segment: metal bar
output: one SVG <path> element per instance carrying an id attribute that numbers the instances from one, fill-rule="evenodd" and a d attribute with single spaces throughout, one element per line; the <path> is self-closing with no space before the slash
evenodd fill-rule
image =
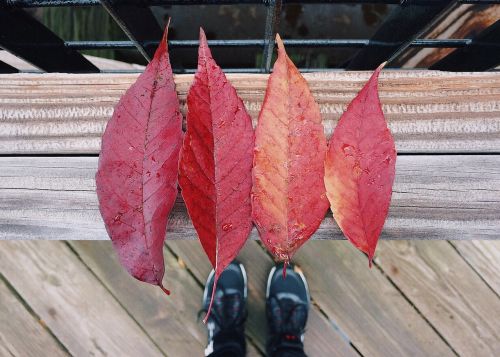
<path id="1" fill-rule="evenodd" d="M 136 5 L 121 4 L 121 3 L 111 0 L 100 0 L 100 2 L 134 44 L 139 52 L 149 61 L 151 60 L 154 54 L 155 48 L 150 46 L 149 47 L 145 47 L 141 44 L 149 40 L 160 40 L 162 36 L 162 31 L 149 7 L 145 6 L 141 6 L 140 2 L 136 2 Z"/>
<path id="2" fill-rule="evenodd" d="M 366 48 L 359 51 L 349 62 L 347 66 L 347 70 L 370 70 L 374 69 L 384 61 L 392 60 L 404 50 L 418 36 L 427 29 L 429 25 L 435 21 L 457 1 L 451 0 L 436 0 L 432 3 L 427 5 L 417 5 L 412 2 L 406 3 L 392 11 L 388 17 L 370 40 L 375 41 L 384 41 L 398 43 L 391 47 L 379 48 L 375 49 L 371 48 Z"/>
<path id="3" fill-rule="evenodd" d="M 4 74 L 7 73 L 16 73 L 20 71 L 16 68 L 2 61 L 0 61 L 0 73 Z"/>
<path id="4" fill-rule="evenodd" d="M 239 1 L 235 0 L 117 0 L 123 5 L 127 4 L 132 5 L 152 6 L 165 5 L 210 5 L 233 4 L 257 4 L 263 2 L 258 0 L 243 0 Z M 100 0 L 6 0 L 7 6 L 27 8 L 34 7 L 50 7 L 73 6 L 95 6 L 100 5 Z M 342 4 L 364 4 L 368 3 L 373 4 L 400 4 L 406 0 L 318 0 L 302 1 L 294 0 L 286 1 L 282 3 L 291 4 L 289 3 L 317 4 L 321 3 Z M 476 4 L 480 5 L 499 4 L 500 0 L 459 0 L 458 3 L 463 4 Z M 434 0 L 415 0 L 411 3 L 418 4 L 428 4 L 436 1 Z"/>
<path id="5" fill-rule="evenodd" d="M 470 45 L 465 48 L 459 49 L 454 51 L 430 67 L 430 69 L 452 71 L 482 71 L 492 69 L 500 64 L 500 20 L 499 20 L 481 32 L 472 40 Z"/>
<path id="6" fill-rule="evenodd" d="M 278 23 L 279 25 L 279 19 L 281 14 L 282 0 L 264 0 L 267 7 L 264 40 L 265 41 L 263 53 L 261 70 L 265 73 L 269 73 L 270 72 L 272 56 L 274 48 L 275 39 Z"/>
<path id="7" fill-rule="evenodd" d="M 77 51 L 64 47 L 64 41 L 47 28 L 21 9 L 8 9 L 0 7 L 0 47 L 12 53 L 44 71 L 51 72 L 72 72 L 76 73 L 91 72 L 99 72 L 99 69 L 90 62 Z M 48 43 L 52 45 L 50 48 L 33 48 L 18 46 L 21 42 L 38 43 Z"/>
<path id="8" fill-rule="evenodd" d="M 387 47 L 392 47 L 403 43 L 399 43 L 376 41 L 371 41 L 367 39 L 286 39 L 282 41 L 288 47 L 314 47 L 323 48 L 336 47 L 340 48 Z M 136 45 L 131 41 L 67 41 L 63 44 L 68 48 L 78 50 L 109 49 L 136 49 Z M 464 48 L 471 44 L 472 39 L 415 39 L 410 45 L 410 47 L 445 48 Z M 267 41 L 260 39 L 251 39 L 247 40 L 208 40 L 209 47 L 263 47 Z M 170 48 L 196 48 L 199 44 L 198 40 L 172 40 L 168 42 Z M 34 48 L 53 47 L 53 44 L 48 44 L 29 42 L 31 43 L 17 43 L 17 46 Z M 151 47 L 156 48 L 160 41 L 147 41 L 139 43 L 146 48 Z M 488 47 L 500 47 L 500 43 L 489 43 L 484 45 Z"/>

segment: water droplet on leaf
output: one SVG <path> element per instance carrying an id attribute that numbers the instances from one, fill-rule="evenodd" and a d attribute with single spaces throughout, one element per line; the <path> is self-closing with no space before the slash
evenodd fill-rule
<path id="1" fill-rule="evenodd" d="M 232 227 L 232 223 L 227 223 L 223 225 L 222 226 L 222 230 L 225 231 L 229 231 Z"/>

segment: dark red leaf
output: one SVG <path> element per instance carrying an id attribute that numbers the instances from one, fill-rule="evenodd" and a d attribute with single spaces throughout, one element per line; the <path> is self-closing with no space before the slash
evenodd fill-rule
<path id="1" fill-rule="evenodd" d="M 387 126 L 381 107 L 378 95 L 378 77 L 383 65 L 381 65 L 373 74 L 369 81 L 350 104 L 347 110 L 342 116 L 331 138 L 325 162 L 325 184 L 334 217 L 346 237 L 359 249 L 368 254 L 370 266 L 373 258 L 379 236 L 381 232 L 389 209 L 395 172 L 396 152 L 393 138 Z"/>
<path id="2" fill-rule="evenodd" d="M 228 82 L 223 72 L 213 59 L 207 44 L 204 32 L 200 28 L 200 41 L 198 63 L 198 68 L 187 98 L 188 109 L 187 120 L 187 130 L 182 148 L 179 169 L 179 182 L 189 215 L 198 234 L 201 243 L 215 271 L 215 280 L 213 292 L 218 278 L 227 265 L 234 259 L 244 244 L 252 228 L 250 198 L 252 158 L 254 137 L 251 119 L 232 85 Z"/>
<path id="3" fill-rule="evenodd" d="M 325 216 L 328 206 L 323 179 L 326 144 L 319 108 L 313 97 L 305 80 L 286 53 L 281 39 L 277 35 L 278 56 L 272 73 L 269 78 L 268 84 L 256 131 L 256 140 L 253 172 L 252 213 L 262 241 L 275 258 L 288 262 L 297 249 L 308 240 L 318 227 Z"/>
<path id="4" fill-rule="evenodd" d="M 177 193 L 177 174 L 178 160 L 182 139 L 182 120 L 167 48 L 167 30 L 152 60 L 137 80 L 122 97 L 116 107 L 113 116 L 109 121 L 102 139 L 102 145 L 96 177 L 96 185 L 100 209 L 107 230 L 122 264 L 132 276 L 142 281 L 160 286 L 168 293 L 162 284 L 164 272 L 163 247 L 168 215 L 174 203 Z"/>

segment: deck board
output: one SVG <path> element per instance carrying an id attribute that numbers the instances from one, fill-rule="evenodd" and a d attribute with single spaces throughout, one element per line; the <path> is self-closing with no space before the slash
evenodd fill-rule
<path id="1" fill-rule="evenodd" d="M 131 356 L 159 356 L 163 355 L 143 331 L 94 276 L 76 257 L 63 242 L 19 241 L 4 242 L 0 243 L 0 270 L 3 275 L 72 355 L 119 356 L 125 351 Z"/>
<path id="2" fill-rule="evenodd" d="M 431 71 L 383 71 L 380 78 L 380 99 L 399 152 L 393 200 L 373 269 L 368 270 L 366 258 L 347 243 L 331 239 L 344 239 L 329 213 L 313 238 L 331 240 L 306 243 L 294 259 L 304 271 L 311 287 L 313 303 L 306 335 L 306 350 L 310 356 L 369 356 L 479 356 L 500 355 L 499 336 L 500 292 L 500 241 L 476 241 L 472 239 L 500 239 L 500 73 L 451 73 Z M 69 74 L 0 75 L 0 153 L 0 182 L 0 355 L 65 355 L 65 349 L 72 355 L 122 355 L 153 356 L 200 355 L 205 343 L 205 328 L 196 321 L 204 281 L 211 268 L 198 242 L 172 239 L 197 239 L 181 199 L 177 201 L 169 221 L 165 252 L 166 266 L 165 285 L 172 290 L 172 297 L 165 297 L 159 289 L 133 280 L 119 265 L 109 242 L 45 242 L 25 240 L 108 240 L 98 209 L 94 177 L 102 132 L 120 96 L 136 78 L 136 74 L 73 75 Z M 247 324 L 249 356 L 262 356 L 266 340 L 264 285 L 272 260 L 257 241 L 248 242 L 238 258 L 245 263 L 249 277 L 249 314 Z M 367 71 L 306 74 L 311 89 L 320 106 L 326 135 L 330 136 L 343 110 L 370 76 Z M 264 94 L 267 75 L 229 75 L 255 123 Z M 175 76 L 183 114 L 192 74 Z M 35 154 L 85 154 L 93 157 L 28 157 Z M 425 242 L 414 239 L 454 239 L 471 241 Z M 393 242 L 389 239 L 413 241 Z"/>
<path id="3" fill-rule="evenodd" d="M 500 300 L 486 284 L 480 268 L 474 271 L 469 263 L 447 242 L 422 241 L 408 242 L 381 241 L 376 260 L 378 268 L 368 269 L 366 258 L 347 242 L 331 241 L 314 241 L 306 244 L 294 259 L 304 271 L 311 289 L 313 305 L 306 332 L 306 350 L 310 356 L 357 356 L 350 343 L 365 356 L 452 356 L 452 352 L 439 335 L 460 355 L 496 355 L 498 343 L 498 311 Z M 0 319 L 7 305 L 11 312 L 9 319 L 16 318 L 20 323 L 27 317 L 29 323 L 9 324 L 8 335 L 0 328 L 0 338 L 7 338 L 9 344 L 19 343 L 32 323 L 47 334 L 49 329 L 73 355 L 93 353 L 101 355 L 94 345 L 88 345 L 93 339 L 106 353 L 131 354 L 130 346 L 121 339 L 133 340 L 137 352 L 138 345 L 154 343 L 159 348 L 154 355 L 200 355 L 205 339 L 204 327 L 195 321 L 201 298 L 201 287 L 211 267 L 197 241 L 171 241 L 166 250 L 166 286 L 172 289 L 171 297 L 165 296 L 156 288 L 134 280 L 120 267 L 109 242 L 74 242 L 70 242 L 73 252 L 62 242 L 0 242 L 0 273 L 43 321 L 44 329 L 26 310 L 12 293 L 0 287 L 1 302 Z M 265 280 L 272 261 L 258 242 L 248 242 L 239 257 L 246 267 L 249 278 L 249 316 L 246 324 L 250 356 L 261 356 L 254 344 L 262 351 L 266 338 L 264 307 Z M 500 261 L 477 257 L 481 264 L 491 264 L 490 272 L 499 272 Z M 22 355 L 38 355 L 35 340 Z M 483 242 L 483 250 L 494 250 L 496 241 Z M 416 250 L 404 248 L 408 244 L 419 246 Z M 3 342 L 0 354 L 6 351 Z M 8 301 L 4 299 L 5 290 L 8 294 Z M 40 348 L 51 348 L 49 343 Z"/>
<path id="4" fill-rule="evenodd" d="M 382 234 L 382 239 L 499 239 L 500 234 L 500 155 L 406 155 L 397 157 L 396 176 L 389 216 Z M 77 239 L 104 240 L 108 239 L 98 208 L 94 177 L 97 165 L 97 157 L 0 157 L 0 239 L 53 239 L 66 240 Z M 167 235 L 168 239 L 195 239 L 196 235 L 181 198 L 179 199 L 170 216 Z M 312 239 L 344 239 L 329 212 Z M 251 238 L 258 238 L 254 228 Z"/>
<path id="5" fill-rule="evenodd" d="M 84 262 L 120 303 L 127 310 L 149 335 L 163 352 L 176 351 L 177 355 L 186 356 L 201 355 L 206 343 L 206 332 L 201 323 L 197 321 L 196 314 L 200 307 L 202 289 L 178 263 L 176 259 L 168 251 L 164 252 L 166 270 L 164 284 L 173 293 L 167 297 L 160 288 L 134 280 L 120 265 L 117 256 L 113 249 L 110 241 L 91 242 L 85 241 L 71 241 L 70 245 Z"/>
<path id="6" fill-rule="evenodd" d="M 132 279 L 119 263 L 110 241 L 95 242 L 81 241 L 70 241 L 69 243 L 79 256 L 121 304 L 143 328 L 162 351 L 168 355 L 191 356 L 202 356 L 206 343 L 206 329 L 198 318 L 197 314 L 201 306 L 202 295 L 203 291 L 200 285 L 191 277 L 184 264 L 176 259 L 168 250 L 164 249 L 165 269 L 164 285 L 172 291 L 168 298 L 159 288 Z M 254 345 L 248 344 L 248 356 L 261 356 L 260 352 Z"/>
<path id="7" fill-rule="evenodd" d="M 399 288 L 412 302 L 416 307 L 442 335 L 458 354 L 462 356 L 500 356 L 500 301 L 497 296 L 475 273 L 448 242 L 444 241 L 435 242 L 430 246 L 417 241 L 400 241 L 389 244 L 385 242 L 380 243 L 377 262 L 388 276 L 396 283 Z M 496 266 L 498 278 L 498 262 Z"/>
<path id="8" fill-rule="evenodd" d="M 470 73 L 457 73 L 434 71 L 422 71 L 384 70 L 380 75 L 380 99 L 399 153 L 440 153 L 500 152 L 500 72 Z M 76 153 L 87 154 L 99 152 L 102 132 L 119 98 L 136 79 L 138 74 L 13 74 L 0 76 L 0 130 L 3 134 L 0 138 L 0 153 L 23 154 L 44 153 L 59 154 Z M 320 107 L 326 135 L 330 136 L 341 114 L 370 76 L 370 72 L 339 72 L 312 73 L 304 75 Z M 227 74 L 228 78 L 236 88 L 255 124 L 264 95 L 268 76 L 261 74 Z M 177 75 L 175 78 L 183 115 L 186 111 L 186 95 L 194 75 Z"/>
<path id="9" fill-rule="evenodd" d="M 437 334 L 380 271 L 368 268 L 368 259 L 347 242 L 337 241 L 316 241 L 305 245 L 298 251 L 294 259 L 299 264 L 306 274 L 311 291 L 311 296 L 324 312 L 339 325 L 363 356 L 454 356 L 453 352 Z M 433 241 L 424 243 L 432 245 Z"/>
<path id="10" fill-rule="evenodd" d="M 0 272 L 0 356 L 45 356 L 61 357 L 69 356 L 50 334 L 47 329 L 43 327 L 43 322 L 38 320 L 33 316 L 30 313 L 2 279 L 1 270 Z"/>
<path id="11" fill-rule="evenodd" d="M 455 241 L 449 242 L 455 247 L 459 253 L 465 260 L 478 274 L 495 293 L 498 296 L 500 296 L 500 271 L 499 267 L 500 257 L 500 241 L 485 241 L 475 240 L 467 242 Z"/>

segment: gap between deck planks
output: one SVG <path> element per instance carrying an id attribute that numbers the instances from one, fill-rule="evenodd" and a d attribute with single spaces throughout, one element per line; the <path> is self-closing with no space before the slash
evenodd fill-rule
<path id="1" fill-rule="evenodd" d="M 345 338 L 364 356 L 412 355 L 451 356 L 455 351 L 460 355 L 495 355 L 499 353 L 498 323 L 496 317 L 500 312 L 500 299 L 477 275 L 484 265 L 490 263 L 492 272 L 499 269 L 499 261 L 490 262 L 477 255 L 468 264 L 448 242 L 382 242 L 376 262 L 380 269 L 368 269 L 365 257 L 346 242 L 319 241 L 306 244 L 295 258 L 308 279 L 313 301 L 306 337 L 306 350 L 310 356 L 340 355 L 351 356 L 356 354 Z M 120 266 L 109 242 L 71 241 L 71 250 L 62 242 L 0 242 L 0 272 L 72 354 L 83 343 L 113 328 L 117 334 L 128 334 L 130 326 L 122 323 L 131 317 L 144 333 L 140 341 L 149 339 L 166 355 L 199 355 L 203 347 L 204 328 L 196 322 L 202 288 L 210 266 L 198 242 L 190 241 L 169 242 L 165 253 L 167 269 L 165 283 L 173 292 L 168 298 L 157 288 L 135 281 Z M 272 259 L 257 242 L 248 242 L 238 258 L 247 266 L 249 281 L 249 317 L 247 322 L 250 356 L 260 355 L 254 344 L 262 351 L 266 340 L 264 314 L 264 289 L 267 273 L 272 264 Z M 123 347 L 98 340 L 86 346 L 88 352 L 100 353 Z M 114 310 L 101 316 L 95 314 L 114 298 L 125 311 Z M 18 343 L 19 335 L 8 334 L 0 328 L 0 338 L 7 335 L 10 343 Z M 489 249 L 491 257 L 500 254 L 500 246 L 492 241 Z M 120 326 L 110 327 L 117 320 Z"/>
<path id="2" fill-rule="evenodd" d="M 59 357 L 68 355 L 65 351 L 51 335 L 48 329 L 44 327 L 42 323 L 26 309 L 20 297 L 16 296 L 17 293 L 10 288 L 0 270 L 0 356 L 50 356 Z"/>
<path id="3" fill-rule="evenodd" d="M 201 356 L 206 345 L 206 331 L 197 315 L 201 307 L 203 287 L 193 279 L 186 267 L 168 250 L 164 249 L 166 285 L 172 292 L 168 298 L 159 288 L 133 280 L 119 263 L 110 242 L 70 241 L 70 245 L 74 251 L 93 272 L 111 293 L 142 327 L 145 331 L 167 355 L 176 356 Z M 257 344 L 249 343 L 248 348 L 248 356 L 260 356 L 265 347 L 259 340 Z"/>
<path id="4" fill-rule="evenodd" d="M 0 271 L 18 293 L 72 355 L 83 356 L 95 354 L 100 355 L 119 356 L 125 351 L 134 356 L 159 356 L 164 355 L 135 321 L 109 293 L 86 266 L 82 264 L 63 242 L 17 241 L 15 242 L 0 242 Z"/>
<path id="5" fill-rule="evenodd" d="M 500 152 L 500 72 L 470 73 L 457 73 L 433 71 L 422 71 L 384 70 L 380 76 L 380 96 L 383 107 L 399 153 L 463 153 Z M 101 135 L 118 99 L 137 77 L 137 74 L 12 74 L 0 76 L 0 154 L 28 154 L 41 153 L 60 154 L 77 153 L 86 154 L 99 152 Z M 326 136 L 331 134 L 340 116 L 352 99 L 370 76 L 370 72 L 320 72 L 305 75 L 322 113 Z M 237 89 L 255 123 L 261 106 L 268 75 L 250 74 L 227 74 L 228 78 Z M 177 75 L 175 79 L 184 115 L 186 94 L 192 81 L 193 75 Z"/>
<path id="6" fill-rule="evenodd" d="M 500 155 L 457 155 L 453 156 L 419 155 L 415 156 L 399 156 L 397 160 L 395 186 L 388 219 L 382 235 L 384 239 L 500 239 Z M 96 240 L 108 239 L 98 208 L 94 178 L 97 162 L 97 157 L 0 157 L 0 239 L 57 239 L 61 240 L 84 239 Z M 180 198 L 170 215 L 167 235 L 168 239 L 196 239 L 196 234 Z M 344 239 L 329 212 L 313 238 L 318 239 Z M 257 238 L 255 229 L 250 237 Z"/>
<path id="7" fill-rule="evenodd" d="M 438 247 L 453 263 L 445 265 L 425 247 L 426 242 L 382 242 L 376 261 L 382 272 L 353 272 L 358 265 L 347 248 L 340 248 L 347 242 L 314 242 L 306 245 L 296 257 L 306 271 L 319 271 L 311 276 L 317 287 L 313 296 L 318 307 L 338 324 L 362 353 L 368 355 L 387 355 L 423 351 L 427 355 L 467 354 L 472 351 L 498 354 L 498 324 L 488 318 L 499 311 L 492 294 L 498 298 L 498 270 L 489 268 L 491 262 L 497 262 L 498 254 L 479 244 L 467 249 L 466 242 L 454 242 L 448 248 Z M 400 153 L 500 153 L 500 73 L 450 73 L 427 71 L 384 71 L 381 77 L 381 100 Z M 0 76 L 0 154 L 95 154 L 99 152 L 100 136 L 118 98 L 135 79 L 137 75 L 112 75 L 22 74 Z M 500 227 L 499 186 L 499 156 L 465 155 L 443 156 L 398 156 L 398 174 L 390 217 L 383 238 L 423 238 L 446 239 L 499 238 Z M 95 158 L 25 158 L 1 158 L 0 191 L 5 200 L 0 203 L 0 239 L 107 239 L 97 208 L 94 187 Z M 369 73 L 338 72 L 306 75 L 323 114 L 326 134 L 330 135 L 342 111 L 368 78 Z M 255 122 L 266 83 L 266 75 L 230 75 Z M 122 287 L 116 287 L 84 252 L 79 257 L 94 271 L 83 285 L 102 282 L 98 295 L 107 290 L 116 297 L 128 287 L 125 275 Z M 169 238 L 196 237 L 182 204 L 178 204 L 171 219 Z M 122 310 L 119 320 L 147 341 L 144 348 L 161 353 L 161 336 L 154 336 L 153 326 L 146 323 L 138 330 L 133 321 Z M 315 238 L 341 238 L 331 218 L 326 218 Z M 68 333 L 47 313 L 45 303 L 34 301 L 33 306 L 49 319 L 50 326 L 64 337 Z M 445 287 L 445 295 L 424 296 L 414 289 L 416 283 L 424 291 L 434 287 L 422 276 Z M 15 289 L 34 300 L 39 297 L 24 278 L 15 282 Z M 176 76 L 184 113 L 184 99 L 193 76 Z M 195 242 L 173 242 L 170 251 L 182 257 L 181 247 Z M 476 273 L 482 277 L 458 292 L 463 276 L 473 279 Z M 45 281 L 50 274 L 33 275 L 39 286 L 51 292 Z M 259 323 L 249 323 L 249 337 L 262 335 Z M 129 312 L 137 311 L 130 300 L 120 298 L 119 304 Z M 190 265 L 198 283 L 204 282 L 203 269 Z M 470 332 L 482 340 L 468 345 L 462 331 Z M 477 309 L 477 291 L 491 310 Z M 320 257 L 326 250 L 332 266 L 326 270 Z M 89 349 L 94 341 L 91 333 L 83 339 Z M 393 261 L 386 260 L 381 253 L 394 251 Z M 111 351 L 117 346 L 107 341 L 98 341 Z M 36 261 L 43 259 L 37 253 L 27 253 Z M 361 280 L 369 282 L 361 290 L 357 287 Z M 65 296 L 74 296 L 73 289 L 65 289 Z M 82 347 L 73 341 L 70 352 Z M 449 267 L 457 269 L 461 274 L 450 274 Z M 108 296 L 103 299 L 113 305 L 114 300 Z M 11 242 L 21 245 L 40 242 Z M 318 315 L 319 327 L 325 318 Z M 78 241 L 70 244 L 77 251 Z M 456 303 L 460 311 L 452 311 Z"/>
<path id="8" fill-rule="evenodd" d="M 480 280 L 473 269 L 468 267 L 461 256 L 446 242 L 384 242 L 377 260 L 381 270 L 367 268 L 366 258 L 347 242 L 317 241 L 306 244 L 298 253 L 295 260 L 304 271 L 308 279 L 314 304 L 319 307 L 362 354 L 367 356 L 420 355 L 432 356 L 453 355 L 454 351 L 465 352 L 496 352 L 499 346 L 491 336 L 498 336 L 496 316 L 500 309 L 500 300 L 492 298 L 492 290 Z M 414 246 L 419 251 L 432 251 L 435 245 L 446 259 L 443 261 L 439 253 L 422 260 L 419 254 L 415 254 L 415 269 L 408 272 L 409 280 L 423 281 L 429 277 L 422 273 L 432 269 L 437 272 L 431 283 L 436 284 L 424 299 L 420 298 L 430 289 L 423 285 L 420 296 L 414 297 L 404 281 L 395 285 L 394 267 L 404 269 L 411 256 L 397 255 L 393 258 L 392 265 L 388 267 L 380 263 L 391 250 L 407 246 Z M 201 280 L 208 274 L 210 267 L 200 247 L 186 241 L 167 242 L 171 248 Z M 252 279 L 263 282 L 272 260 L 263 250 L 255 250 L 252 246 L 259 246 L 257 242 L 248 242 L 245 251 L 239 258 L 245 264 Z M 476 331 L 474 344 L 466 345 L 469 331 Z M 449 289 L 459 289 L 462 294 L 449 296 Z M 500 253 L 500 246 L 491 245 L 493 251 Z M 491 269 L 498 269 L 500 262 L 493 262 Z M 457 269 L 457 274 L 449 274 L 450 269 Z M 257 297 L 255 304 L 262 303 L 262 299 Z M 483 304 L 483 308 L 476 308 L 475 304 Z M 485 314 L 486 308 L 490 311 L 489 315 Z M 477 293 L 485 297 L 479 299 Z M 458 332 L 461 327 L 465 333 Z"/>
<path id="9" fill-rule="evenodd" d="M 500 352 L 500 319 L 491 317 L 500 315 L 500 300 L 498 296 L 462 258 L 448 242 L 444 241 L 435 242 L 431 245 L 427 245 L 420 242 L 399 241 L 392 244 L 381 242 L 376 263 L 388 274 L 401 291 L 408 297 L 419 310 L 442 335 L 444 339 L 451 343 L 457 353 L 462 356 L 498 356 Z"/>

